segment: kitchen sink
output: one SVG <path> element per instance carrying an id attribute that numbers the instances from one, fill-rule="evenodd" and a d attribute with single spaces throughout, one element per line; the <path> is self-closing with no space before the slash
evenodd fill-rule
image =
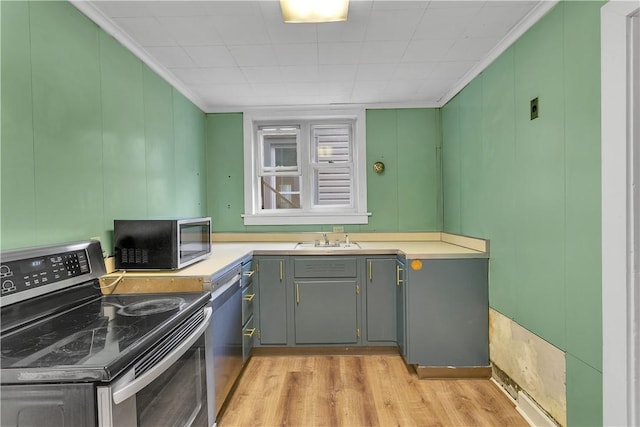
<path id="1" fill-rule="evenodd" d="M 326 243 L 319 241 L 313 242 L 300 242 L 295 245 L 294 250 L 346 250 L 361 249 L 360 245 L 355 242 L 349 242 L 348 244 L 345 242 L 334 242 Z"/>

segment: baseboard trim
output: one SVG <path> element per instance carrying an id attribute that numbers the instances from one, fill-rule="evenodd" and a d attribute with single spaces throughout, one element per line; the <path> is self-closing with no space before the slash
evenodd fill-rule
<path id="1" fill-rule="evenodd" d="M 329 356 L 336 355 L 380 355 L 399 354 L 398 348 L 394 346 L 365 346 L 343 347 L 338 346 L 334 347 L 254 347 L 251 353 L 255 356 L 302 356 L 311 355 L 320 356 L 325 355 Z"/>
<path id="2" fill-rule="evenodd" d="M 490 379 L 492 371 L 491 366 L 470 367 L 428 366 L 415 365 L 414 367 L 417 375 L 421 379 Z"/>
<path id="3" fill-rule="evenodd" d="M 556 427 L 558 426 L 554 420 L 550 417 L 527 395 L 521 391 L 518 394 L 517 404 L 516 409 L 531 426 L 542 427 Z"/>

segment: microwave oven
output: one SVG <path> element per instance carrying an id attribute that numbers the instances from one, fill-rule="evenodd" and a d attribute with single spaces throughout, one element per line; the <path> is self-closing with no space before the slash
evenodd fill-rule
<path id="1" fill-rule="evenodd" d="M 114 220 L 114 255 L 116 268 L 122 270 L 175 270 L 185 267 L 208 257 L 211 253 L 211 218 L 205 218 Z"/>

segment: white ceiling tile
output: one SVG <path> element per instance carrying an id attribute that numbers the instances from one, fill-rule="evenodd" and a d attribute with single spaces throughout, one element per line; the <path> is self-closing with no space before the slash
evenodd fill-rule
<path id="1" fill-rule="evenodd" d="M 380 102 L 381 95 L 385 90 L 388 82 L 384 80 L 382 81 L 356 81 L 354 85 L 351 97 L 352 101 L 358 103 L 375 103 Z"/>
<path id="2" fill-rule="evenodd" d="M 320 88 L 319 84 L 302 83 L 293 82 L 285 84 L 288 94 L 300 96 L 301 95 L 317 95 L 324 94 Z"/>
<path id="3" fill-rule="evenodd" d="M 202 1 L 186 1 L 183 0 L 179 1 L 158 1 L 148 2 L 148 8 L 154 16 L 159 17 L 195 16 L 200 16 L 205 14 L 206 12 Z"/>
<path id="4" fill-rule="evenodd" d="M 228 96 L 247 97 L 252 96 L 253 91 L 248 84 L 213 84 L 211 85 L 194 85 L 194 87 L 198 93 L 202 93 L 204 96 L 209 97 L 216 98 L 220 96 L 226 97 Z"/>
<path id="5" fill-rule="evenodd" d="M 466 29 L 464 35 L 468 37 L 502 37 L 531 9 L 531 5 L 527 4 L 504 7 L 487 7 L 483 8 Z"/>
<path id="6" fill-rule="evenodd" d="M 261 45 L 246 45 L 230 46 L 229 51 L 239 66 L 278 66 L 275 54 L 271 45 L 267 44 Z"/>
<path id="7" fill-rule="evenodd" d="M 367 28 L 366 40 L 407 40 L 411 38 L 423 14 L 423 10 L 421 8 L 419 11 L 411 10 L 398 10 L 372 11 L 370 21 Z"/>
<path id="8" fill-rule="evenodd" d="M 348 21 L 317 24 L 318 42 L 353 42 L 364 41 L 371 12 L 371 2 L 365 1 L 352 1 L 349 5 Z"/>
<path id="9" fill-rule="evenodd" d="M 540 2 L 529 0 L 486 1 L 420 0 L 351 0 L 347 22 L 316 24 L 283 24 L 278 0 L 170 0 L 92 2 L 124 33 L 154 58 L 155 64 L 168 70 L 207 107 L 228 109 L 261 106 L 357 103 L 434 103 L 460 83 L 469 70 L 490 52 L 508 30 Z"/>
<path id="10" fill-rule="evenodd" d="M 261 15 L 238 15 L 231 18 L 227 16 L 220 16 L 216 15 L 211 17 L 216 29 L 223 39 L 226 44 L 230 45 L 253 44 L 269 43 L 270 41 L 266 27 Z"/>
<path id="11" fill-rule="evenodd" d="M 222 39 L 216 31 L 210 17 L 204 16 L 193 16 L 191 17 L 159 17 L 158 20 L 176 42 L 183 46 L 212 45 L 223 43 Z"/>
<path id="12" fill-rule="evenodd" d="M 481 7 L 487 2 L 484 0 L 468 0 L 464 1 L 452 0 L 434 0 L 429 3 L 428 8 L 456 8 L 460 9 L 477 7 Z"/>
<path id="13" fill-rule="evenodd" d="M 237 65 L 234 59 L 228 50 L 226 46 L 188 46 L 183 48 L 192 59 L 198 67 L 232 67 Z"/>
<path id="14" fill-rule="evenodd" d="M 314 65 L 318 63 L 318 45 L 314 43 L 306 43 L 304 44 L 276 44 L 273 46 L 277 60 L 280 65 Z"/>
<path id="15" fill-rule="evenodd" d="M 454 44 L 456 40 L 454 39 L 431 39 L 429 40 L 413 40 L 409 43 L 402 59 L 402 62 L 418 62 L 437 61 L 443 59 Z"/>
<path id="16" fill-rule="evenodd" d="M 325 65 L 342 64 L 358 64 L 362 43 L 352 42 L 346 43 L 318 43 L 319 57 L 319 64 Z"/>
<path id="17" fill-rule="evenodd" d="M 408 41 L 368 41 L 363 43 L 360 54 L 359 62 L 362 63 L 376 64 L 397 63 L 401 60 L 408 45 Z"/>
<path id="18" fill-rule="evenodd" d="M 400 63 L 396 68 L 394 74 L 394 79 L 401 80 L 419 80 L 428 78 L 433 72 L 436 68 L 438 63 L 434 61 L 435 62 L 411 63 Z"/>
<path id="19" fill-rule="evenodd" d="M 241 67 L 242 70 L 247 80 L 250 84 L 263 83 L 283 83 L 282 74 L 279 67 L 275 66 L 269 67 L 264 67 L 261 66 L 257 67 Z"/>
<path id="20" fill-rule="evenodd" d="M 373 10 L 410 10 L 423 9 L 429 6 L 429 0 L 373 0 Z"/>
<path id="21" fill-rule="evenodd" d="M 483 58 L 500 40 L 499 38 L 461 38 L 451 48 L 443 59 L 450 61 L 477 61 Z"/>
<path id="22" fill-rule="evenodd" d="M 316 28 L 317 24 L 287 24 L 279 22 L 269 26 L 267 29 L 270 39 L 274 43 L 285 43 L 289 44 L 294 43 L 313 43 L 317 42 L 317 32 Z"/>
<path id="23" fill-rule="evenodd" d="M 326 82 L 314 85 L 317 89 L 319 94 L 330 96 L 335 96 L 346 97 L 351 95 L 352 89 L 353 86 L 351 82 Z"/>
<path id="24" fill-rule="evenodd" d="M 428 76 L 430 80 L 458 80 L 462 77 L 477 64 L 477 62 L 471 61 L 444 61 L 436 64 L 433 71 Z"/>
<path id="25" fill-rule="evenodd" d="M 135 18 L 117 18 L 113 21 L 138 42 L 141 46 L 171 46 L 176 44 L 168 31 L 158 22 L 156 18 L 150 17 L 137 17 Z"/>
<path id="26" fill-rule="evenodd" d="M 304 65 L 300 66 L 281 66 L 280 68 L 282 75 L 283 81 L 288 82 L 317 82 L 319 79 L 319 70 L 317 65 Z"/>
<path id="27" fill-rule="evenodd" d="M 278 96 L 289 93 L 290 84 L 286 84 L 277 83 L 279 84 L 265 83 L 260 83 L 251 85 L 252 91 L 252 95 L 257 97 L 274 96 Z"/>
<path id="28" fill-rule="evenodd" d="M 180 47 L 149 47 L 144 49 L 151 55 L 158 59 L 168 68 L 182 68 L 195 67 L 197 66 L 188 54 Z"/>
<path id="29" fill-rule="evenodd" d="M 434 102 L 438 101 L 445 95 L 448 89 L 446 89 L 456 84 L 457 80 L 445 79 L 447 80 L 430 80 L 425 81 L 421 87 L 417 91 L 423 99 L 427 101 Z"/>
<path id="30" fill-rule="evenodd" d="M 220 84 L 235 83 L 246 83 L 246 79 L 240 69 L 236 67 L 230 67 L 228 68 L 177 68 L 171 70 L 177 77 L 186 83 L 198 86 L 211 86 Z"/>
<path id="31" fill-rule="evenodd" d="M 352 81 L 355 79 L 357 72 L 357 65 L 353 64 L 337 64 L 333 65 L 319 65 L 318 68 L 320 79 L 322 81 Z"/>
<path id="32" fill-rule="evenodd" d="M 207 14 L 214 16 L 227 16 L 250 15 L 261 15 L 261 10 L 260 5 L 263 1 L 248 1 L 228 0 L 224 1 L 220 0 L 215 0 L 211 1 L 203 1 Z M 265 3 L 269 3 L 266 0 Z"/>
<path id="33" fill-rule="evenodd" d="M 463 9 L 453 8 L 431 8 L 426 11 L 417 27 L 413 37 L 414 40 L 425 39 L 451 38 L 456 38 L 463 34 L 468 25 L 481 10 L 481 7 L 471 7 Z"/>
<path id="34" fill-rule="evenodd" d="M 147 7 L 148 3 L 147 1 L 99 1 L 93 3 L 108 16 L 112 18 L 127 17 L 146 17 L 151 16 L 151 10 Z"/>
<path id="35" fill-rule="evenodd" d="M 393 78 L 396 67 L 396 64 L 359 64 L 356 79 L 359 81 L 371 81 L 388 80 Z"/>

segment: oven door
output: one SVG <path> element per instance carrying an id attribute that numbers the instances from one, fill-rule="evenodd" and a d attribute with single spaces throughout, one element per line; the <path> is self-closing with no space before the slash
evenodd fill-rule
<path id="1" fill-rule="evenodd" d="M 194 317 L 173 332 L 122 376 L 109 386 L 97 387 L 98 425 L 103 427 L 120 426 L 124 427 L 133 426 L 148 427 L 167 426 L 213 426 L 213 420 L 209 420 L 208 407 L 210 400 L 207 395 L 207 381 L 211 382 L 211 372 L 207 370 L 205 338 L 211 323 L 212 308 L 206 307 L 199 317 Z"/>

